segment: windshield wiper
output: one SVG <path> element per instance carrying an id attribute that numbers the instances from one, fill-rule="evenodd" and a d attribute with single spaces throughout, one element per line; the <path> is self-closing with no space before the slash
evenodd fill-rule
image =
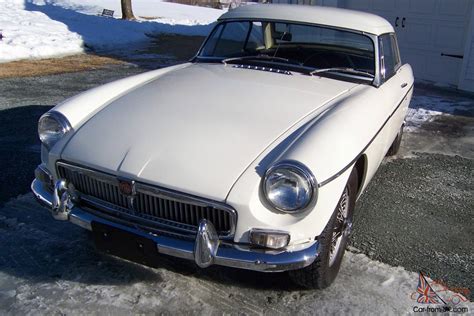
<path id="1" fill-rule="evenodd" d="M 332 68 L 326 68 L 318 69 L 314 70 L 309 73 L 311 75 L 315 75 L 320 73 L 331 72 L 338 72 L 351 74 L 358 75 L 366 76 L 372 78 L 376 78 L 373 74 L 366 71 L 356 69 L 347 67 L 334 67 Z"/>
<path id="2" fill-rule="evenodd" d="M 246 60 L 252 60 L 252 59 L 256 60 L 275 61 L 282 61 L 286 63 L 289 63 L 293 64 L 295 62 L 292 62 L 288 59 L 280 57 L 276 57 L 267 55 L 257 55 L 253 56 L 246 56 L 227 58 L 222 60 L 221 63 L 226 64 L 233 61 Z"/>

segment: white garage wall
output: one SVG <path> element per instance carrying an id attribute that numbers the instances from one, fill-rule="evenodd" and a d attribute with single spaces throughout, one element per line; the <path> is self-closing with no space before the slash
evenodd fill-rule
<path id="1" fill-rule="evenodd" d="M 441 76 L 445 76 L 452 75 L 451 84 L 457 85 L 459 89 L 474 92 L 474 6 L 472 6 L 470 21 L 470 25 L 467 29 L 467 31 L 464 48 L 463 61 L 458 63 L 458 69 L 461 68 L 459 72 L 455 74 L 454 72 L 448 73 L 442 73 Z M 347 0 L 312 0 L 311 3 L 317 5 L 339 7 L 344 7 Z M 423 0 L 414 4 L 419 3 L 421 10 L 423 10 L 424 2 L 422 1 L 437 1 L 435 0 Z M 364 7 L 364 3 L 367 3 L 371 0 L 355 0 L 360 2 L 362 8 Z M 451 0 L 440 0 L 445 6 L 449 6 Z M 424 60 L 421 58 L 421 64 L 417 65 L 413 65 L 415 69 L 423 64 Z M 282 1 L 299 1 L 297 0 L 279 0 Z M 402 3 L 404 4 L 408 1 L 406 0 Z M 395 1 L 387 1 L 392 2 L 395 4 Z M 442 58 L 438 61 L 441 62 Z M 454 62 L 456 61 L 450 60 Z"/>
<path id="2" fill-rule="evenodd" d="M 474 92 L 474 6 L 472 10 L 469 29 L 468 28 L 467 41 L 466 39 L 467 44 L 465 48 L 462 69 L 459 84 L 460 89 Z"/>

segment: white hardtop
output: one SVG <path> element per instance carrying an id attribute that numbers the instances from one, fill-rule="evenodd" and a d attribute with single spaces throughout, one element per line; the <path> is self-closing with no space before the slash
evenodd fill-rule
<path id="1" fill-rule="evenodd" d="M 394 30 L 390 23 L 382 17 L 372 14 L 358 11 L 329 7 L 298 5 L 274 4 L 257 4 L 243 6 L 230 10 L 219 18 L 219 21 L 237 19 L 274 20 L 279 21 L 296 22 L 320 25 L 353 30 L 379 35 L 394 32 Z"/>

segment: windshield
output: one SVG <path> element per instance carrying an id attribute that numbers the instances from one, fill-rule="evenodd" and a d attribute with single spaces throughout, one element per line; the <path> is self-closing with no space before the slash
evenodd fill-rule
<path id="1" fill-rule="evenodd" d="M 359 76 L 364 73 L 374 76 L 375 70 L 374 45 L 370 37 L 359 33 L 319 26 L 293 23 L 269 21 L 230 21 L 221 23 L 216 26 L 198 55 L 196 60 L 217 60 L 235 63 L 257 63 L 287 64 L 293 67 L 307 68 L 311 71 L 318 69 L 325 69 L 324 74 L 339 72 L 355 75 L 347 69 L 358 71 Z"/>

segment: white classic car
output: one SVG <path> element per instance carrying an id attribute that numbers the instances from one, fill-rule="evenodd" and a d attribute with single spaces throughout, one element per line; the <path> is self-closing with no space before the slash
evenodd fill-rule
<path id="1" fill-rule="evenodd" d="M 36 170 L 32 189 L 38 200 L 49 206 L 55 219 L 66 220 L 91 231 L 98 248 L 128 259 L 154 266 L 162 254 L 193 260 L 202 268 L 213 264 L 260 271 L 290 271 L 290 278 L 305 287 L 320 288 L 328 287 L 337 275 L 351 229 L 355 202 L 373 176 L 385 156 L 395 154 L 400 146 L 405 115 L 413 92 L 413 76 L 411 66 L 401 64 L 394 28 L 385 20 L 375 15 L 334 8 L 282 5 L 253 5 L 237 8 L 222 15 L 195 57 L 190 62 L 129 77 L 85 92 L 58 105 L 40 118 L 38 130 L 42 145 L 42 163 Z"/>

